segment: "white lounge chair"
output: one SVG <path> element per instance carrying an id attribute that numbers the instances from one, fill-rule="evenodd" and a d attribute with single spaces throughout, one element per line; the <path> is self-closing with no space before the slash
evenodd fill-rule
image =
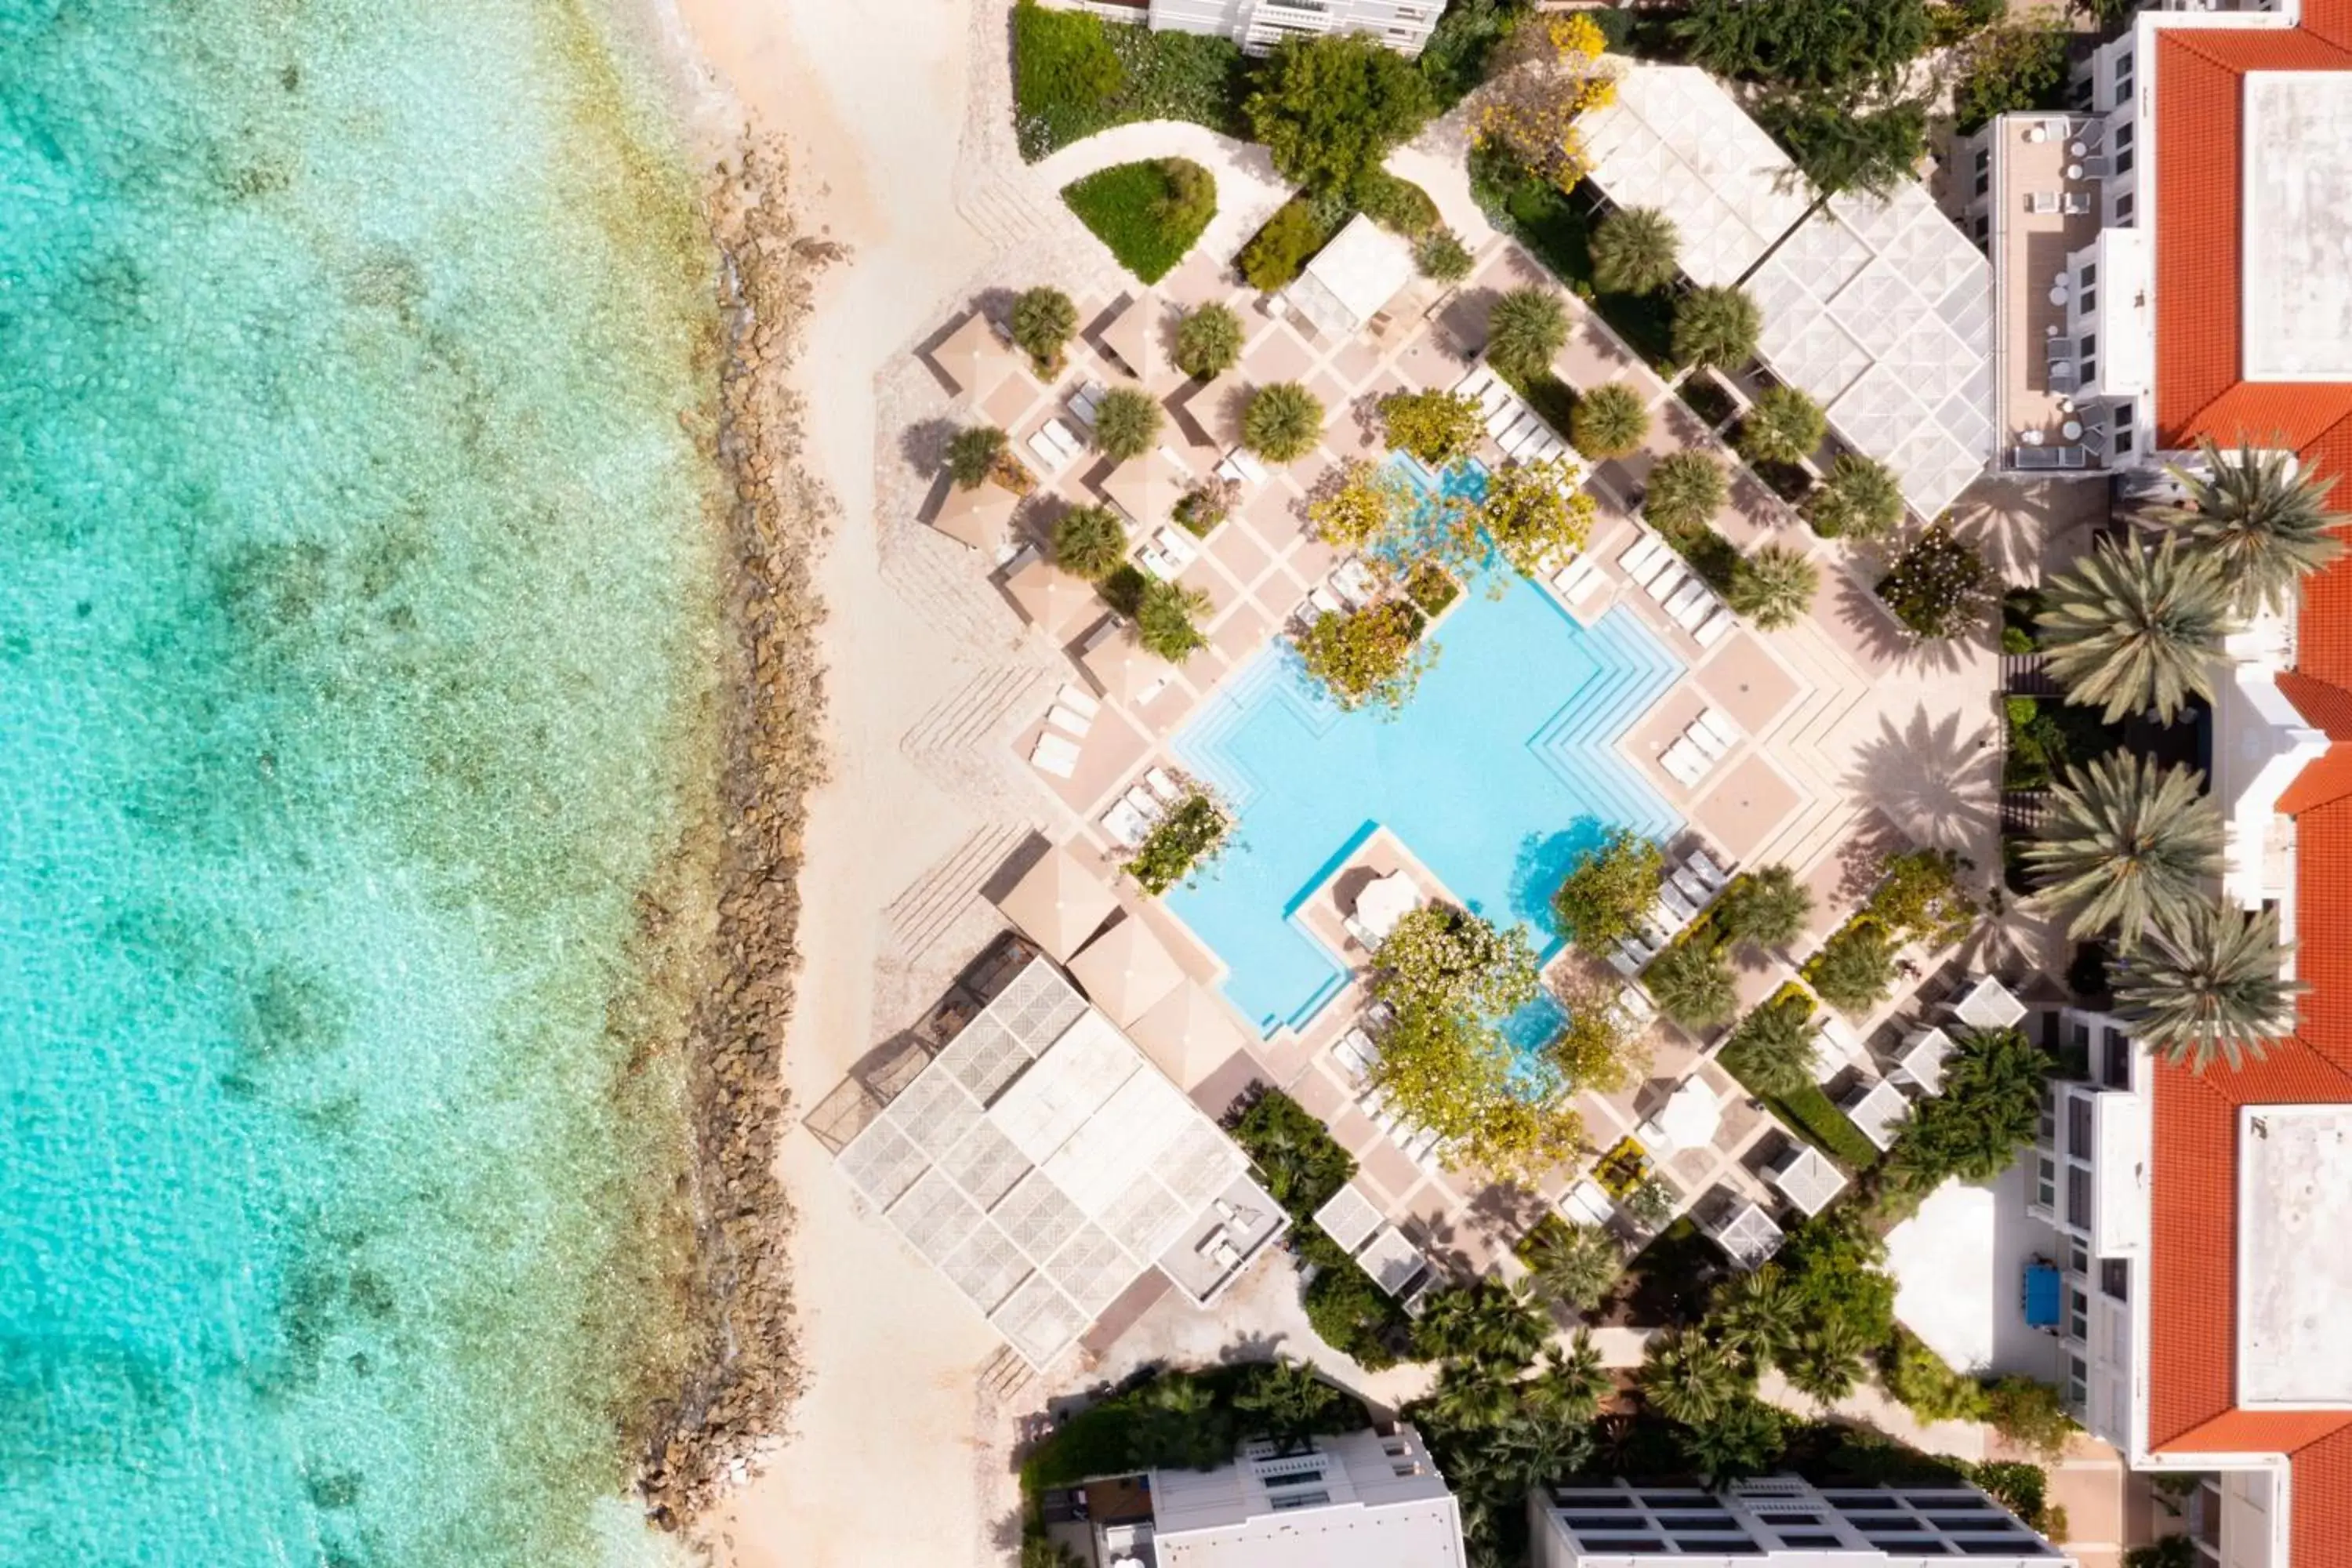
<path id="1" fill-rule="evenodd" d="M 1685 858 L 1685 864 L 1704 879 L 1717 887 L 1724 885 L 1728 879 L 1728 872 L 1715 862 L 1703 847 L 1693 847 Z"/>
<path id="2" fill-rule="evenodd" d="M 1690 575 L 1678 560 L 1668 563 L 1663 571 L 1643 584 L 1644 592 L 1662 605 L 1690 581 Z"/>
<path id="3" fill-rule="evenodd" d="M 1360 607 L 1378 596 L 1379 584 L 1368 567 L 1360 560 L 1349 559 L 1334 570 L 1329 580 L 1331 587 L 1352 606 Z"/>
<path id="4" fill-rule="evenodd" d="M 1685 730 L 1682 739 L 1706 755 L 1711 764 L 1721 760 L 1727 752 L 1728 748 L 1720 742 L 1715 735 L 1701 725 L 1695 722 Z"/>
<path id="5" fill-rule="evenodd" d="M 1093 721 L 1091 717 L 1057 703 L 1049 710 L 1046 719 L 1049 724 L 1074 737 L 1084 738 L 1089 731 Z"/>
<path id="6" fill-rule="evenodd" d="M 1717 606 L 1710 618 L 1696 628 L 1693 635 L 1702 647 L 1711 647 L 1737 626 L 1738 617 L 1726 606 Z"/>
<path id="7" fill-rule="evenodd" d="M 1645 1023 L 1655 1016 L 1655 1005 L 1648 994 L 1638 986 L 1630 984 L 1621 988 L 1616 1000 L 1620 1008 L 1638 1021 Z"/>
<path id="8" fill-rule="evenodd" d="M 1713 891 L 1685 868 L 1675 870 L 1671 879 L 1674 885 L 1701 909 L 1712 901 Z"/>
<path id="9" fill-rule="evenodd" d="M 1065 779 L 1072 777 L 1080 753 L 1076 742 L 1047 731 L 1041 734 L 1032 752 L 1031 761 L 1040 771 Z"/>
<path id="10" fill-rule="evenodd" d="M 1727 747 L 1738 744 L 1744 737 L 1744 733 L 1731 718 L 1719 709 L 1710 706 L 1702 711 L 1696 721 L 1697 725 L 1714 735 Z"/>
<path id="11" fill-rule="evenodd" d="M 1701 611 L 1710 595 L 1704 583 L 1694 577 L 1670 598 L 1662 603 L 1667 616 L 1680 624 L 1694 611 Z"/>
<path id="12" fill-rule="evenodd" d="M 1643 964 L 1622 942 L 1609 954 L 1607 961 L 1612 969 L 1626 979 L 1632 980 L 1639 972 Z"/>
<path id="13" fill-rule="evenodd" d="M 1102 825 L 1114 841 L 1129 849 L 1139 847 L 1150 835 L 1151 824 L 1123 799 L 1115 803 L 1102 819 Z"/>
<path id="14" fill-rule="evenodd" d="M 1069 462 L 1069 455 L 1042 429 L 1030 436 L 1025 443 L 1045 471 L 1048 473 L 1057 472 Z"/>
<path id="15" fill-rule="evenodd" d="M 1093 694 L 1073 682 L 1064 682 L 1059 687 L 1055 699 L 1060 705 L 1091 720 L 1099 714 L 1099 701 Z"/>
<path id="16" fill-rule="evenodd" d="M 1619 565 L 1635 584 L 1645 584 L 1666 566 L 1673 555 L 1672 550 L 1654 535 L 1643 534 L 1619 557 Z"/>
<path id="17" fill-rule="evenodd" d="M 1687 786 L 1696 786 L 1706 775 L 1711 767 L 1711 761 L 1685 738 L 1679 738 L 1664 751 L 1660 759 L 1661 764 L 1669 774 Z"/>
<path id="18" fill-rule="evenodd" d="M 1700 905 L 1689 900 L 1670 882 L 1660 883 L 1657 896 L 1660 902 L 1685 924 L 1696 919 L 1700 911 Z"/>
<path id="19" fill-rule="evenodd" d="M 1144 780 L 1146 787 L 1161 800 L 1172 805 L 1184 799 L 1187 793 L 1182 784 L 1163 768 L 1156 766 L 1147 770 Z"/>
<path id="20" fill-rule="evenodd" d="M 1138 785 L 1128 789 L 1122 797 L 1123 801 L 1149 821 L 1156 822 L 1166 814 L 1167 805 L 1141 786 Z"/>

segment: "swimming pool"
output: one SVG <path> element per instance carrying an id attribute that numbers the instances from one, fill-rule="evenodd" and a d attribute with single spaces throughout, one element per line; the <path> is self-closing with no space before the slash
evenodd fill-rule
<path id="1" fill-rule="evenodd" d="M 1307 1023 L 1346 979 L 1335 956 L 1294 918 L 1307 896 L 1383 826 L 1471 908 L 1498 923 L 1528 922 L 1540 952 L 1557 951 L 1547 913 L 1549 896 L 1577 855 L 1619 825 L 1664 837 L 1680 829 L 1681 817 L 1614 749 L 1615 742 L 1682 672 L 1681 663 L 1629 612 L 1615 609 L 1587 629 L 1539 588 L 1507 573 L 1499 598 L 1475 584 L 1436 630 L 1441 654 L 1402 713 L 1339 711 L 1307 677 L 1287 641 L 1277 641 L 1244 667 L 1174 740 L 1179 763 L 1224 794 L 1239 813 L 1236 837 L 1197 886 L 1171 892 L 1167 903 L 1226 964 L 1225 994 L 1265 1032 Z M 1534 1046 L 1558 1024 L 1558 1012 L 1538 1009 L 1515 1020 L 1507 1034 Z"/>

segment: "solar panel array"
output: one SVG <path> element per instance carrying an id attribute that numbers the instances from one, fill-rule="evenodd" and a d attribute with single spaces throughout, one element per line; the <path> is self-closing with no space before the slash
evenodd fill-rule
<path id="1" fill-rule="evenodd" d="M 1617 205 L 1658 207 L 1678 228 L 1682 270 L 1700 285 L 1743 284 L 1763 311 L 1760 355 L 1775 374 L 1820 402 L 1844 440 L 1895 471 L 1909 503 L 1933 518 L 1983 472 L 1995 447 L 1990 265 L 1916 182 L 1904 182 L 1886 198 L 1841 195 L 1819 210 L 1788 159 L 1721 85 L 1695 68 L 1636 66 L 1619 76 L 1616 103 L 1589 118 L 1585 136 L 1595 181 Z"/>
<path id="2" fill-rule="evenodd" d="M 1204 1215 L 1247 1167 L 1244 1156 L 1209 1120 L 1047 962 L 1034 961 L 840 1153 L 840 1169 L 921 1256 L 940 1269 L 1028 1362 L 1042 1367 L 1064 1351 L 1129 1285 Z"/>

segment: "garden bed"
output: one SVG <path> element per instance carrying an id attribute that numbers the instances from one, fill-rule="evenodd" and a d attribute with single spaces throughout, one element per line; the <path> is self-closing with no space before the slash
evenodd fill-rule
<path id="1" fill-rule="evenodd" d="M 2104 723 L 2095 710 L 2068 703 L 2060 699 L 2011 696 L 2003 700 L 2006 738 L 2002 773 L 2002 790 L 2013 792 L 2039 791 L 2061 778 L 2069 766 L 2078 766 L 2114 751 L 2126 742 L 2120 728 Z"/>
<path id="2" fill-rule="evenodd" d="M 1086 13 L 1046 8 L 1032 0 L 1021 0 L 1013 16 L 1016 135 L 1024 160 L 1034 162 L 1099 131 L 1134 121 L 1166 119 L 1193 121 L 1224 134 L 1246 138 L 1249 131 L 1242 107 L 1249 90 L 1250 64 L 1236 45 L 1223 38 L 1107 23 Z"/>
<path id="3" fill-rule="evenodd" d="M 1717 595 L 1727 595 L 1741 558 L 1738 550 L 1728 540 L 1710 527 L 1703 526 L 1690 530 L 1677 531 L 1659 530 L 1660 535 Z"/>
<path id="4" fill-rule="evenodd" d="M 1663 374 L 1672 371 L 1672 298 L 1666 291 L 1643 295 L 1601 292 L 1594 286 L 1590 251 L 1592 198 L 1584 188 L 1566 194 L 1494 151 L 1474 151 L 1471 156 L 1473 192 L 1482 207 L 1531 250 L 1579 299 L 1589 302 L 1637 354 Z"/>
<path id="5" fill-rule="evenodd" d="M 1216 213 L 1214 179 L 1204 167 L 1185 159 L 1155 159 L 1110 166 L 1065 186 L 1061 196 L 1069 208 L 1108 248 L 1128 271 L 1145 283 L 1155 283 L 1174 268 L 1192 248 Z"/>
<path id="6" fill-rule="evenodd" d="M 1718 429 L 1738 412 L 1738 402 L 1709 370 L 1703 367 L 1695 371 L 1678 385 L 1677 394 L 1686 407 L 1711 429 Z"/>
<path id="7" fill-rule="evenodd" d="M 1232 826 L 1231 816 L 1209 792 L 1194 786 L 1150 830 L 1125 864 L 1125 869 L 1148 894 L 1162 895 L 1215 857 Z"/>

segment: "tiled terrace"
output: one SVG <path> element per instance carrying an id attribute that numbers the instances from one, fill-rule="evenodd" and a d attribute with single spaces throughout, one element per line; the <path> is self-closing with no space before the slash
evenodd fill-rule
<path id="1" fill-rule="evenodd" d="M 2071 254 L 2094 241 L 2102 224 L 2100 183 L 2066 174 L 2083 160 L 2071 147 L 2096 121 L 2013 115 L 1997 121 L 1992 135 L 1996 206 L 1991 238 L 1996 293 L 2001 304 L 1995 316 L 1996 417 L 2003 447 L 2014 449 L 2028 432 L 2039 432 L 2044 451 L 2074 444 L 2062 432 L 2074 409 L 2067 389 L 2053 386 L 2043 344 L 2066 331 L 2068 314 L 2064 295 L 2056 289 Z"/>

